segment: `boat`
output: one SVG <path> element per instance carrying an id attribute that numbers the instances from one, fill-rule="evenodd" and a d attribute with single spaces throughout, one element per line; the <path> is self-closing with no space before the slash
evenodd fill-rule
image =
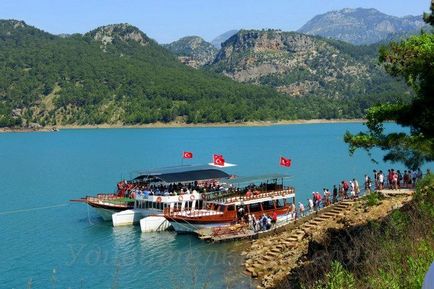
<path id="1" fill-rule="evenodd" d="M 231 189 L 238 192 L 238 196 L 227 196 L 211 198 L 205 198 L 203 207 L 198 209 L 170 210 L 165 210 L 165 218 L 169 220 L 175 231 L 179 233 L 190 233 L 205 229 L 228 226 L 239 223 L 248 222 L 247 216 L 254 217 L 258 220 L 264 216 L 268 216 L 275 215 L 277 223 L 290 221 L 294 216 L 295 192 L 295 188 L 283 185 L 283 180 L 291 176 L 276 174 L 264 176 L 241 178 L 227 181 L 229 184 L 240 183 L 251 183 L 261 181 L 260 185 L 251 184 L 241 189 Z"/>
<path id="2" fill-rule="evenodd" d="M 132 182 L 138 182 L 148 184 L 143 190 L 135 193 L 134 204 L 134 208 L 129 209 L 116 213 L 112 214 L 112 222 L 114 227 L 137 224 L 139 221 L 142 232 L 159 231 L 165 230 L 169 228 L 170 224 L 164 216 L 163 212 L 166 210 L 170 212 L 173 211 L 194 210 L 202 208 L 204 199 L 217 193 L 222 194 L 220 191 L 220 181 L 232 177 L 221 169 L 211 165 L 201 165 L 199 166 L 185 166 L 166 168 L 144 172 L 135 178 Z"/>
<path id="3" fill-rule="evenodd" d="M 87 196 L 79 199 L 69 200 L 72 202 L 78 202 L 87 204 L 95 210 L 101 217 L 105 221 L 112 221 L 112 214 L 126 210 L 134 207 L 134 199 L 121 194 L 117 193 L 102 193 L 95 196 Z"/>

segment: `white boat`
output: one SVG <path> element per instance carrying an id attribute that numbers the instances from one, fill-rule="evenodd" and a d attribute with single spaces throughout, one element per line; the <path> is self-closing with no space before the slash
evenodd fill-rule
<path id="1" fill-rule="evenodd" d="M 164 210 L 168 210 L 172 211 L 176 210 L 195 209 L 202 205 L 202 195 L 196 192 L 191 192 L 193 193 L 170 196 L 159 196 L 155 195 L 143 196 L 137 196 L 134 204 L 134 208 L 119 212 L 112 215 L 113 226 L 123 226 L 136 224 L 143 218 L 151 216 L 157 216 L 164 217 L 163 214 Z M 150 229 L 146 229 L 143 231 L 147 231 Z"/>
<path id="2" fill-rule="evenodd" d="M 121 226 L 132 225 L 140 222 L 142 232 L 159 231 L 170 228 L 170 224 L 164 216 L 164 212 L 168 212 L 200 209 L 203 205 L 203 199 L 205 189 L 200 185 L 207 181 L 214 181 L 231 177 L 227 173 L 213 166 L 185 166 L 165 169 L 143 173 L 134 179 L 137 182 L 150 184 L 149 188 L 146 188 L 146 193 L 142 192 L 135 194 L 134 208 L 126 210 L 111 215 L 113 226 Z M 158 188 L 158 192 L 150 189 L 152 188 Z"/>

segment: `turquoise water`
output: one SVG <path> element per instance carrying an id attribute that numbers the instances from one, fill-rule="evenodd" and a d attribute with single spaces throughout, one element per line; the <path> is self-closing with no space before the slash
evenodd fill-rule
<path id="1" fill-rule="evenodd" d="M 367 154 L 361 151 L 350 157 L 346 145 L 342 139 L 345 131 L 357 132 L 365 128 L 360 124 L 316 124 L 263 127 L 119 129 L 65 130 L 54 132 L 0 134 L 0 185 L 2 199 L 0 203 L 0 288 L 26 288 L 30 282 L 32 288 L 184 288 L 194 280 L 197 285 L 209 284 L 208 288 L 248 288 L 252 285 L 250 279 L 243 274 L 237 244 L 208 244 L 188 235 L 177 235 L 171 232 L 144 234 L 136 227 L 114 228 L 108 223 L 101 221 L 93 210 L 81 204 L 71 204 L 68 200 L 98 193 L 113 191 L 117 180 L 133 176 L 135 171 L 180 164 L 183 151 L 193 151 L 194 159 L 183 163 L 201 164 L 210 162 L 213 153 L 222 153 L 227 162 L 239 164 L 227 171 L 242 176 L 272 173 L 287 173 L 293 176 L 290 182 L 296 189 L 298 201 L 305 201 L 312 191 L 319 191 L 342 180 L 355 177 L 362 183 L 364 173 L 371 173 L 373 168 L 388 169 L 391 165 L 373 164 Z M 292 166 L 288 169 L 279 166 L 279 156 L 292 158 Z M 381 151 L 373 153 L 377 159 L 381 159 Z"/>

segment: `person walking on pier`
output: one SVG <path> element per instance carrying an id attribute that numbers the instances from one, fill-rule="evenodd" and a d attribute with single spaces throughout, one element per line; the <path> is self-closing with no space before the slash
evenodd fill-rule
<path id="1" fill-rule="evenodd" d="M 359 197 L 360 189 L 358 181 L 354 178 L 353 179 L 354 186 L 355 196 L 358 197 Z"/>
<path id="2" fill-rule="evenodd" d="M 308 200 L 308 204 L 310 212 L 311 213 L 313 213 L 314 209 L 314 203 L 312 199 L 310 197 Z"/>
<path id="3" fill-rule="evenodd" d="M 304 215 L 305 208 L 304 207 L 303 203 L 300 202 L 299 205 L 300 217 L 303 217 Z"/>

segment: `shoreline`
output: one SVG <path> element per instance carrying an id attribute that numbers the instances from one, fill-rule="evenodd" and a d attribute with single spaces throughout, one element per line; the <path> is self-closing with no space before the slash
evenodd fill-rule
<path id="1" fill-rule="evenodd" d="M 70 125 L 48 126 L 37 128 L 0 128 L 0 133 L 38 132 L 54 132 L 65 129 L 71 130 L 76 129 L 117 129 L 126 128 L 130 129 L 139 128 L 191 128 L 224 127 L 263 127 L 283 125 L 317 124 L 344 123 L 362 123 L 366 122 L 366 119 L 318 119 L 304 120 L 300 119 L 300 120 L 267 121 L 236 122 L 224 123 L 200 123 L 196 124 L 180 122 L 173 122 L 165 123 L 159 122 L 148 124 L 131 125 L 113 124 L 89 125 Z"/>

